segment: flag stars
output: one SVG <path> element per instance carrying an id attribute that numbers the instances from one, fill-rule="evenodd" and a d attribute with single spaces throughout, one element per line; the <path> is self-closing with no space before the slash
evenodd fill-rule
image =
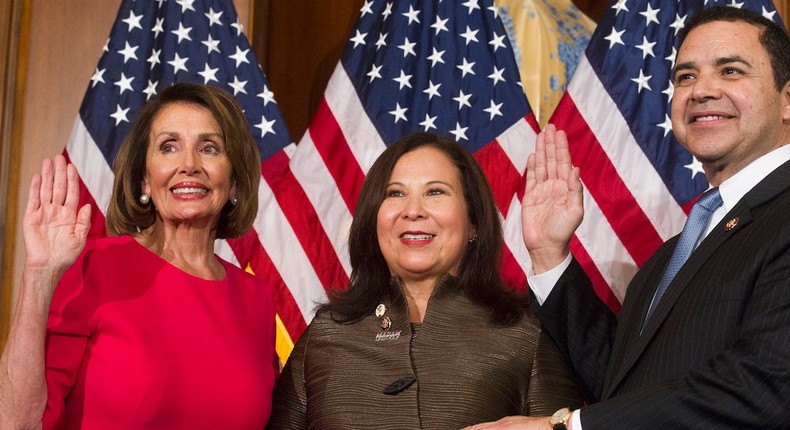
<path id="1" fill-rule="evenodd" d="M 173 73 L 176 74 L 180 70 L 184 70 L 182 71 L 188 72 L 186 65 L 187 60 L 188 62 L 188 57 L 182 58 L 176 53 L 173 60 L 166 62 L 171 65 L 174 69 Z"/>
<path id="2" fill-rule="evenodd" d="M 116 120 L 115 121 L 115 125 L 117 126 L 122 122 L 129 122 L 127 115 L 130 109 L 131 108 L 122 109 L 119 104 L 118 106 L 117 104 L 116 111 L 112 114 L 109 116 Z"/>
<path id="3" fill-rule="evenodd" d="M 425 132 L 429 131 L 431 129 L 437 129 L 436 125 L 435 127 L 435 122 L 437 118 L 437 116 L 435 116 L 431 117 L 430 115 L 426 113 L 425 118 L 422 122 L 419 123 L 420 126 L 423 126 Z"/>
<path id="4" fill-rule="evenodd" d="M 365 16 L 367 14 L 373 14 L 372 7 L 373 1 L 365 1 L 365 2 L 360 10 L 361 16 L 360 14 L 360 18 Z"/>
<path id="5" fill-rule="evenodd" d="M 150 69 L 152 70 L 155 66 L 156 64 L 160 64 L 161 62 L 160 58 L 161 54 L 161 50 L 153 49 L 150 56 L 149 57 L 146 61 L 150 64 Z"/>
<path id="6" fill-rule="evenodd" d="M 408 122 L 408 120 L 405 115 L 406 111 L 407 113 L 408 108 L 403 107 L 405 108 L 400 107 L 399 103 L 396 103 L 396 105 L 395 110 L 387 112 L 394 116 L 394 123 L 398 123 L 397 122 L 402 119 L 404 122 Z"/>
<path id="7" fill-rule="evenodd" d="M 404 88 L 404 86 L 411 88 L 412 88 L 410 81 L 412 77 L 412 75 L 406 75 L 402 69 L 400 72 L 400 76 L 396 78 L 393 78 L 393 80 L 399 83 L 399 90 Z"/>
<path id="8" fill-rule="evenodd" d="M 103 75 L 106 71 L 106 69 L 102 69 L 100 70 L 96 68 L 94 73 L 90 79 L 92 83 L 91 85 L 92 89 L 94 87 L 99 83 L 106 83 L 103 78 Z"/>
<path id="9" fill-rule="evenodd" d="M 626 4 L 627 0 L 618 0 L 617 3 L 612 6 L 613 7 L 611 8 L 616 10 L 615 15 L 617 16 L 621 11 L 628 12 L 629 10 L 626 6 Z"/>
<path id="10" fill-rule="evenodd" d="M 442 58 L 446 51 L 445 50 L 439 51 L 437 51 L 435 47 L 432 47 L 432 51 L 433 51 L 431 55 L 426 58 L 431 61 L 431 66 L 434 67 L 437 63 L 441 63 L 444 64 L 445 62 Z"/>
<path id="11" fill-rule="evenodd" d="M 119 54 L 123 55 L 124 59 L 124 65 L 131 58 L 137 60 L 136 51 L 139 48 L 136 46 L 130 46 L 128 40 L 125 44 L 125 45 L 124 49 L 118 51 Z"/>
<path id="12" fill-rule="evenodd" d="M 657 16 L 661 9 L 652 9 L 652 6 L 648 3 L 645 11 L 638 13 L 644 16 L 646 20 L 646 27 L 653 23 L 660 24 L 659 20 L 658 20 Z"/>
<path id="13" fill-rule="evenodd" d="M 766 6 L 762 6 L 762 16 L 770 20 L 773 20 L 776 13 L 776 11 L 772 11 L 770 12 L 764 7 Z"/>
<path id="14" fill-rule="evenodd" d="M 158 37 L 160 33 L 161 33 L 165 30 L 163 29 L 164 23 L 164 18 L 156 18 L 156 21 L 154 26 L 153 26 L 151 31 L 154 33 L 154 38 Z"/>
<path id="15" fill-rule="evenodd" d="M 692 155 L 692 159 L 691 163 L 683 166 L 691 171 L 691 180 L 692 178 L 693 180 L 697 173 L 702 173 L 704 176 L 704 171 L 702 163 L 693 156 Z"/>
<path id="16" fill-rule="evenodd" d="M 617 44 L 624 45 L 624 43 L 621 36 L 625 33 L 625 29 L 618 32 L 613 26 L 610 34 L 603 38 L 609 41 L 610 44 L 609 49 L 613 48 Z"/>
<path id="17" fill-rule="evenodd" d="M 468 74 L 475 75 L 474 70 L 473 72 L 473 67 L 475 64 L 475 62 L 468 62 L 466 58 L 463 58 L 463 63 L 460 65 L 455 66 L 462 71 L 462 78 L 466 76 Z"/>
<path id="18" fill-rule="evenodd" d="M 461 127 L 460 123 L 458 122 L 457 121 L 455 129 L 451 131 L 449 131 L 449 133 L 454 135 L 456 141 L 464 140 L 468 140 L 466 133 L 468 129 L 468 127 Z"/>
<path id="19" fill-rule="evenodd" d="M 674 68 L 677 52 L 676 48 L 673 45 L 671 53 L 666 58 L 665 56 L 665 60 L 669 61 L 672 68 Z"/>
<path id="20" fill-rule="evenodd" d="M 460 34 L 461 37 L 465 39 L 467 47 L 472 41 L 476 42 L 480 42 L 479 41 L 476 36 L 479 31 L 480 30 L 472 30 L 467 24 L 466 30 L 465 32 Z"/>
<path id="21" fill-rule="evenodd" d="M 239 20 L 238 16 L 236 22 L 235 22 L 230 25 L 235 28 L 237 31 L 237 36 L 240 36 L 243 32 L 243 26 Z"/>
<path id="22" fill-rule="evenodd" d="M 423 90 L 423 94 L 424 93 L 428 95 L 428 99 L 431 100 L 434 96 L 439 97 L 441 97 L 440 92 L 439 94 L 439 89 L 442 84 L 441 83 L 435 84 L 430 80 L 429 80 L 427 89 Z"/>
<path id="23" fill-rule="evenodd" d="M 503 75 L 505 68 L 499 69 L 495 66 L 494 67 L 494 72 L 487 76 L 488 78 L 492 79 L 493 83 L 492 85 L 495 86 L 499 82 L 504 82 L 506 81 Z"/>
<path id="24" fill-rule="evenodd" d="M 366 74 L 369 78 L 369 82 L 373 82 L 376 78 L 382 78 L 382 76 L 380 72 L 383 66 L 379 65 L 378 67 L 374 64 L 373 64 L 370 71 Z"/>
<path id="25" fill-rule="evenodd" d="M 487 8 L 487 9 L 491 11 L 493 15 L 494 19 L 499 18 L 499 7 L 495 5 L 493 5 Z"/>
<path id="26" fill-rule="evenodd" d="M 416 44 L 415 42 L 410 42 L 408 38 L 408 37 L 404 39 L 404 43 L 402 45 L 398 45 L 399 49 L 403 50 L 403 55 L 405 59 L 409 54 L 416 56 L 416 52 L 415 54 L 414 48 Z"/>
<path id="27" fill-rule="evenodd" d="M 179 26 L 177 30 L 170 31 L 178 37 L 178 39 L 177 43 L 181 43 L 183 40 L 187 40 L 192 41 L 191 36 L 190 38 L 189 34 L 192 29 L 191 27 L 184 27 L 182 23 L 179 22 Z"/>
<path id="28" fill-rule="evenodd" d="M 221 52 L 218 47 L 220 43 L 220 40 L 214 40 L 211 34 L 209 34 L 207 40 L 200 42 L 207 47 L 207 55 L 211 54 L 214 50 L 215 52 L 220 53 Z"/>
<path id="29" fill-rule="evenodd" d="M 670 27 L 674 29 L 674 34 L 676 37 L 678 33 L 685 25 L 685 21 L 688 15 L 685 15 L 682 17 L 678 14 L 677 13 L 675 19 L 671 25 L 670 23 Z"/>
<path id="30" fill-rule="evenodd" d="M 452 99 L 460 104 L 458 108 L 459 110 L 465 106 L 470 107 L 471 109 L 471 105 L 470 101 L 469 101 L 472 95 L 470 94 L 466 94 L 462 91 L 464 90 L 459 90 L 459 95 L 456 97 Z"/>
<path id="31" fill-rule="evenodd" d="M 468 0 L 462 4 L 466 7 L 468 8 L 468 15 L 472 15 L 470 14 L 475 10 L 480 10 L 480 7 L 477 0 Z"/>
<path id="32" fill-rule="evenodd" d="M 408 18 L 408 25 L 410 25 L 415 22 L 419 24 L 420 22 L 418 16 L 420 12 L 419 10 L 415 10 L 412 5 L 409 5 L 409 12 L 403 13 L 402 15 Z"/>
<path id="33" fill-rule="evenodd" d="M 506 46 L 504 42 L 505 35 L 498 35 L 500 36 L 495 36 L 487 43 L 493 47 L 493 51 L 496 52 L 498 48 L 505 48 Z"/>
<path id="34" fill-rule="evenodd" d="M 657 126 L 663 129 L 663 136 L 666 137 L 672 129 L 671 119 L 670 119 L 669 115 L 665 114 L 665 118 L 663 122 L 659 124 L 657 124 Z"/>
<path id="35" fill-rule="evenodd" d="M 385 9 L 382 14 L 382 17 L 383 15 L 385 22 L 392 13 L 393 2 L 390 2 L 385 5 Z"/>
<path id="36" fill-rule="evenodd" d="M 643 36 L 642 44 L 635 46 L 642 51 L 643 59 L 644 59 L 648 56 L 655 57 L 653 50 L 654 45 L 656 45 L 656 42 L 649 42 L 646 36 Z"/>
<path id="37" fill-rule="evenodd" d="M 247 81 L 240 81 L 237 76 L 234 76 L 234 81 L 228 84 L 233 90 L 234 96 L 235 96 L 239 93 L 247 94 L 245 87 L 247 83 Z"/>
<path id="38" fill-rule="evenodd" d="M 207 64 L 205 64 L 204 70 L 197 73 L 204 78 L 204 84 L 208 84 L 211 81 L 219 82 L 216 77 L 216 75 L 219 69 L 217 68 L 212 68 Z"/>
<path id="39" fill-rule="evenodd" d="M 728 6 L 740 9 L 741 8 L 742 8 L 744 3 L 742 2 L 737 2 L 736 0 L 732 0 L 730 4 L 728 4 Z"/>
<path id="40" fill-rule="evenodd" d="M 149 99 L 157 94 L 156 88 L 158 84 L 158 81 L 154 82 L 150 80 L 149 79 L 146 87 L 143 91 L 146 95 L 146 100 L 150 100 Z"/>
<path id="41" fill-rule="evenodd" d="M 437 35 L 442 31 L 449 31 L 446 25 L 449 19 L 449 18 L 442 19 L 442 18 L 437 16 L 436 20 L 430 27 L 434 29 L 435 31 L 435 35 Z"/>
<path id="42" fill-rule="evenodd" d="M 113 84 L 118 87 L 120 90 L 119 94 L 123 94 L 126 90 L 133 91 L 131 84 L 135 77 L 126 77 L 124 73 L 121 73 L 120 79 Z"/>
<path id="43" fill-rule="evenodd" d="M 388 33 L 380 33 L 379 37 L 375 44 L 376 48 L 377 51 L 382 48 L 382 47 L 387 46 L 386 39 L 388 35 Z"/>
<path id="44" fill-rule="evenodd" d="M 490 120 L 492 120 L 497 116 L 503 116 L 502 112 L 501 114 L 501 109 L 504 103 L 500 103 L 496 104 L 492 99 L 490 102 L 490 106 L 482 110 L 490 114 Z"/>
<path id="45" fill-rule="evenodd" d="M 247 55 L 250 49 L 241 50 L 240 46 L 236 46 L 236 52 L 228 57 L 235 60 L 235 64 L 237 68 L 243 63 L 249 64 L 249 60 L 247 59 Z"/>
<path id="46" fill-rule="evenodd" d="M 208 13 L 203 14 L 208 18 L 209 22 L 209 28 L 213 25 L 221 26 L 222 24 L 220 20 L 221 17 L 223 13 L 223 11 L 215 12 L 214 13 L 213 8 L 210 8 Z"/>
<path id="47" fill-rule="evenodd" d="M 672 100 L 674 93 L 674 85 L 672 80 L 671 77 L 668 81 L 667 88 L 661 92 L 666 95 L 667 95 L 668 99 L 668 102 Z"/>
<path id="48" fill-rule="evenodd" d="M 129 17 L 120 21 L 124 22 L 129 26 L 128 30 L 130 32 L 136 28 L 142 29 L 140 22 L 144 15 L 135 15 L 133 11 L 130 11 Z"/>
<path id="49" fill-rule="evenodd" d="M 356 30 L 356 35 L 349 40 L 354 43 L 354 48 L 358 47 L 360 45 L 365 45 L 365 38 L 367 35 L 367 33 L 362 33 L 361 34 L 359 30 Z"/>
<path id="50" fill-rule="evenodd" d="M 277 104 L 274 98 L 274 93 L 269 89 L 267 85 L 264 85 L 263 88 L 262 92 L 257 95 L 257 96 L 263 100 L 264 106 L 264 107 L 268 105 L 269 101 L 270 102 Z"/>
<path id="51" fill-rule="evenodd" d="M 261 118 L 261 122 L 254 126 L 262 131 L 260 137 L 263 138 L 267 133 L 276 134 L 274 130 L 273 126 L 276 120 L 267 120 L 263 115 Z"/>
<path id="52" fill-rule="evenodd" d="M 181 6 L 182 10 L 182 14 L 186 12 L 188 10 L 195 11 L 194 7 L 193 6 L 194 0 L 176 0 L 177 3 Z"/>
<path id="53" fill-rule="evenodd" d="M 642 89 L 647 89 L 648 91 L 652 90 L 647 81 L 653 77 L 650 75 L 644 75 L 643 70 L 640 69 L 639 73 L 639 77 L 630 79 L 634 82 L 638 84 L 638 93 L 641 93 Z"/>

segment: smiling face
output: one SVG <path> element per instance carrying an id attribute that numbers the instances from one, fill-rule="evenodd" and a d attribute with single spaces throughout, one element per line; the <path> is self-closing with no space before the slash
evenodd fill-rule
<path id="1" fill-rule="evenodd" d="M 235 191 L 232 179 L 232 167 L 227 155 L 222 130 L 209 110 L 197 104 L 177 102 L 163 106 L 153 120 L 146 158 L 146 171 L 142 185 L 144 193 L 148 194 L 157 210 L 158 218 L 168 224 L 188 223 L 197 227 L 214 228 L 223 208 Z"/>
<path id="2" fill-rule="evenodd" d="M 787 84 L 780 93 L 776 90 L 772 68 L 768 54 L 759 41 L 760 29 L 745 22 L 713 21 L 694 28 L 685 39 L 678 53 L 674 80 L 675 88 L 671 109 L 673 131 L 679 141 L 703 164 L 708 179 L 714 186 L 719 184 L 759 157 L 786 143 L 783 122 L 790 120 L 790 91 Z"/>
<path id="3" fill-rule="evenodd" d="M 405 281 L 434 279 L 446 273 L 457 276 L 461 262 L 469 240 L 474 237 L 474 229 L 469 219 L 459 171 L 445 154 L 436 148 L 425 146 L 404 154 L 395 165 L 386 188 L 385 198 L 377 213 L 377 234 L 379 247 L 391 272 Z"/>

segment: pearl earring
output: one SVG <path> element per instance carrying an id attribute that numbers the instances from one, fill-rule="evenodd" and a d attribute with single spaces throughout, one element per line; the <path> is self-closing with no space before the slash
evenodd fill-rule
<path id="1" fill-rule="evenodd" d="M 150 201 L 150 196 L 144 193 L 142 194 L 141 194 L 139 198 L 139 202 L 143 205 L 147 205 Z"/>
<path id="2" fill-rule="evenodd" d="M 230 203 L 235 206 L 238 202 L 238 197 L 234 196 L 233 195 L 230 199 Z"/>

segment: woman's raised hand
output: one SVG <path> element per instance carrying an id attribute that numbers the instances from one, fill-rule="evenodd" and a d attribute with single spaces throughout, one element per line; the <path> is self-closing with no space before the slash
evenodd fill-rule
<path id="1" fill-rule="evenodd" d="M 522 203 L 522 228 L 523 238 L 530 255 L 535 273 L 539 274 L 557 266 L 567 257 L 569 250 L 568 246 L 571 236 L 582 221 L 584 211 L 582 186 L 579 176 L 579 168 L 572 166 L 567 138 L 563 131 L 558 131 L 554 125 L 550 124 L 537 137 L 535 153 L 531 154 L 528 160 L 525 194 Z"/>
<path id="2" fill-rule="evenodd" d="M 23 220 L 23 235 L 26 253 L 25 270 L 45 270 L 58 276 L 72 264 L 84 248 L 90 225 L 91 208 L 88 204 L 78 209 L 79 197 L 79 178 L 75 166 L 68 164 L 62 155 L 57 155 L 54 160 L 46 159 L 42 162 L 41 173 L 35 175 L 31 181 L 27 206 Z"/>

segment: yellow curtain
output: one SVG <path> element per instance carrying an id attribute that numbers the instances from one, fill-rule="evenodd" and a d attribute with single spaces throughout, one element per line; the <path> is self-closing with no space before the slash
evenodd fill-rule
<path id="1" fill-rule="evenodd" d="M 596 24 L 575 6 L 571 0 L 496 0 L 500 15 L 507 30 L 515 52 L 524 89 L 536 117 L 541 127 L 545 126 L 559 101 L 588 43 Z"/>

